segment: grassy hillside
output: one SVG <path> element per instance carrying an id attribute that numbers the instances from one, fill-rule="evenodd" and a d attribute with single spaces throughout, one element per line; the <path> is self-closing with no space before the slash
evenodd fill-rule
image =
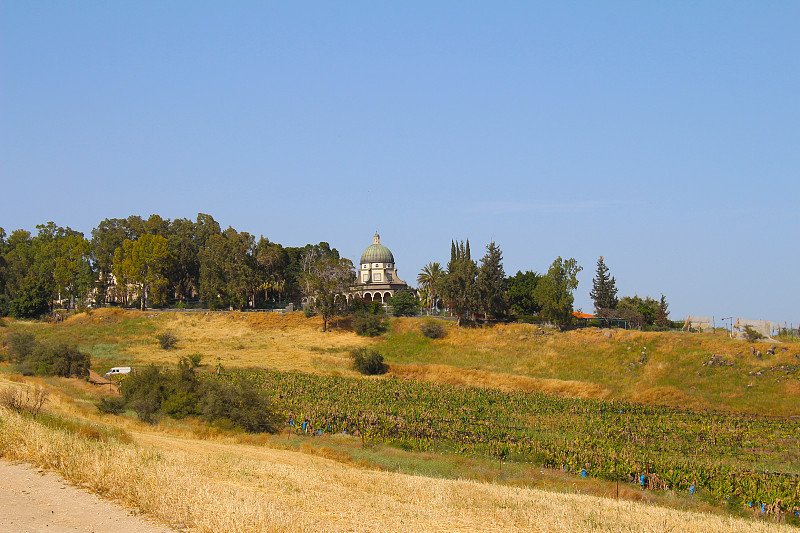
<path id="1" fill-rule="evenodd" d="M 131 412 L 124 416 L 98 415 L 93 402 L 102 391 L 80 380 L 11 377 L 16 384 L 0 377 L 0 388 L 38 383 L 52 390 L 48 411 L 56 416 L 34 424 L 0 409 L 0 454 L 55 468 L 97 491 L 129 502 L 168 522 L 186 525 L 195 530 L 256 530 L 259 522 L 277 530 L 310 529 L 368 530 L 381 521 L 391 520 L 397 531 L 443 528 L 440 516 L 458 517 L 458 528 L 448 522 L 449 530 L 498 528 L 528 530 L 533 526 L 554 531 L 618 531 L 620 511 L 636 531 L 688 530 L 695 524 L 718 531 L 758 530 L 763 525 L 695 514 L 698 510 L 722 512 L 716 504 L 669 491 L 646 491 L 623 485 L 620 496 L 693 511 L 651 511 L 632 504 L 582 498 L 615 493 L 610 481 L 580 478 L 533 464 L 499 462 L 495 459 L 403 450 L 364 443 L 348 435 L 248 437 L 215 430 L 197 421 L 162 421 L 157 428 L 139 423 Z M 0 328 L 0 346 L 12 332 L 31 331 L 41 339 L 74 343 L 92 355 L 93 367 L 100 372 L 118 365 L 174 364 L 181 355 L 202 354 L 206 372 L 221 364 L 225 368 L 262 368 L 358 378 L 350 366 L 349 350 L 369 345 L 386 355 L 391 377 L 452 384 L 475 385 L 509 391 L 544 391 L 567 397 L 630 400 L 641 403 L 785 416 L 800 416 L 800 343 L 776 344 L 775 354 L 766 354 L 770 343 L 752 345 L 720 335 L 587 330 L 562 333 L 522 324 L 466 329 L 447 324 L 447 337 L 433 341 L 419 333 L 420 319 L 393 319 L 389 333 L 372 340 L 355 335 L 344 320 L 323 334 L 320 319 L 294 314 L 143 312 L 104 309 L 77 315 L 59 324 L 6 320 Z M 442 478 L 479 480 L 522 487 L 518 489 L 440 480 L 410 481 L 386 470 Z M 177 349 L 162 350 L 155 336 L 168 330 L 178 337 Z M 451 495 L 432 514 L 420 508 L 439 493 Z M 188 479 L 209 488 L 199 493 L 182 482 L 184 469 Z M 291 475 L 276 471 L 273 464 L 290 465 Z M 537 493 L 537 488 L 555 489 L 563 494 Z M 361 524 L 356 509 L 369 509 Z M 139 466 L 120 468 L 117 463 L 124 460 Z M 582 492 L 574 500 L 564 491 Z M 373 488 L 374 483 L 402 490 Z M 787 456 L 787 466 L 800 456 Z M 335 471 L 332 481 L 322 478 Z M 764 462 L 763 452 L 753 460 Z"/>
<path id="2" fill-rule="evenodd" d="M 0 340 L 11 331 L 33 331 L 41 338 L 75 343 L 91 354 L 94 368 L 102 372 L 114 365 L 173 364 L 178 357 L 200 353 L 210 368 L 220 364 L 225 368 L 265 368 L 353 376 L 348 352 L 357 346 L 372 345 L 383 353 L 395 376 L 438 382 L 484 386 L 506 390 L 535 390 L 582 398 L 619 399 L 700 410 L 709 409 L 781 416 L 800 416 L 800 343 L 777 344 L 774 355 L 766 354 L 772 343 L 750 344 L 721 335 L 675 332 L 651 333 L 634 331 L 585 329 L 561 333 L 525 324 L 499 325 L 487 328 L 457 328 L 448 322 L 446 339 L 430 340 L 419 332 L 420 319 L 393 319 L 390 333 L 372 340 L 354 335 L 345 321 L 322 334 L 320 318 L 305 318 L 300 312 L 285 315 L 230 312 L 200 313 L 159 313 L 102 309 L 74 316 L 59 324 L 5 320 L 9 327 L 0 328 Z M 179 340 L 175 350 L 162 350 L 154 336 L 165 331 L 173 331 Z M 750 351 L 761 351 L 761 358 Z"/>
<path id="3" fill-rule="evenodd" d="M 229 434 L 188 430 L 172 426 L 150 427 L 127 417 L 101 416 L 80 400 L 84 385 L 68 380 L 54 380 L 73 389 L 69 394 L 56 388 L 44 414 L 34 419 L 0 407 L 0 456 L 51 469 L 105 497 L 120 501 L 181 530 L 204 532 L 295 531 L 542 531 L 565 532 L 667 531 L 764 532 L 794 531 L 790 526 L 711 513 L 700 502 L 686 503 L 675 495 L 663 494 L 662 501 L 680 509 L 654 505 L 649 495 L 622 486 L 622 500 L 455 479 L 439 479 L 366 468 L 339 459 L 336 438 L 318 439 L 318 453 L 311 455 L 282 448 L 276 437 L 257 438 L 252 445 Z M 50 380 L 0 378 L 0 389 L 49 384 Z M 589 480 L 608 497 L 614 495 L 613 486 Z M 339 437 L 346 447 L 352 437 Z"/>
<path id="4" fill-rule="evenodd" d="M 773 343 L 764 342 L 753 345 L 718 334 L 585 329 L 561 333 L 525 324 L 500 325 L 488 328 L 460 329 L 450 325 L 446 339 L 432 340 L 420 334 L 417 319 L 394 320 L 391 333 L 377 342 L 388 361 L 405 366 L 392 367 L 398 374 L 436 381 L 481 385 L 505 389 L 538 390 L 570 396 L 629 400 L 641 403 L 669 405 L 682 408 L 723 410 L 783 416 L 800 415 L 800 343 L 775 343 L 774 355 L 766 354 Z M 751 348 L 762 353 L 760 357 L 751 352 Z"/>

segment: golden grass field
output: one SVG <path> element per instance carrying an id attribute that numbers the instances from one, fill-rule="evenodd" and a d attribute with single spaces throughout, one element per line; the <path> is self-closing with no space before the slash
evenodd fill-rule
<path id="1" fill-rule="evenodd" d="M 58 428 L 0 409 L 0 453 L 5 457 L 52 469 L 102 495 L 134 506 L 168 524 L 193 531 L 609 531 L 793 531 L 779 524 L 687 510 L 679 500 L 673 509 L 632 499 L 620 500 L 566 492 L 563 485 L 555 492 L 472 481 L 438 479 L 387 472 L 309 446 L 306 453 L 284 448 L 276 438 L 243 438 L 197 424 L 148 426 L 132 418 L 98 414 L 92 399 L 105 392 L 81 380 L 25 378 L 0 373 L 0 387 L 45 386 L 52 392 L 46 410 L 76 427 Z M 469 329 L 447 324 L 448 337 L 432 341 L 419 334 L 419 319 L 393 319 L 390 333 L 372 340 L 355 335 L 344 321 L 323 334 L 320 319 L 293 314 L 224 312 L 143 312 L 103 309 L 73 316 L 59 324 L 6 320 L 0 331 L 0 343 L 12 331 L 33 331 L 39 338 L 74 343 L 92 355 L 92 367 L 101 373 L 114 365 L 174 364 L 180 357 L 202 353 L 205 372 L 221 364 L 225 368 L 260 368 L 356 376 L 350 365 L 349 350 L 369 345 L 383 352 L 395 377 L 514 390 L 533 390 L 581 398 L 613 398 L 699 409 L 703 408 L 800 416 L 800 379 L 780 369 L 798 365 L 800 343 L 780 344 L 773 355 L 754 356 L 749 344 L 720 335 L 587 330 L 560 333 L 521 323 Z M 154 336 L 169 330 L 178 337 L 177 349 L 161 350 Z M 756 343 L 753 348 L 765 353 L 771 343 Z"/>
<path id="2" fill-rule="evenodd" d="M 734 532 L 778 532 L 795 530 L 789 526 L 707 513 L 688 512 L 639 502 L 496 485 L 471 481 L 435 479 L 360 468 L 321 457 L 257 445 L 241 444 L 224 437 L 201 439 L 154 429 L 132 420 L 122 421 L 122 429 L 114 428 L 120 417 L 90 415 L 63 393 L 56 392 L 47 409 L 65 419 L 89 418 L 82 426 L 58 427 L 0 408 L 0 451 L 5 459 L 23 461 L 55 471 L 105 497 L 130 505 L 177 529 L 204 532 L 297 531 L 400 531 L 663 532 L 685 531 Z M 0 387 L 25 387 L 42 381 L 0 379 Z"/>

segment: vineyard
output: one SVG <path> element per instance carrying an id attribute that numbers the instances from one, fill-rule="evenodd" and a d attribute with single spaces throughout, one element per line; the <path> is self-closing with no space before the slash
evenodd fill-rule
<path id="1" fill-rule="evenodd" d="M 388 379 L 374 380 L 267 371 L 251 372 L 272 397 L 293 431 L 315 434 L 345 432 L 359 437 L 366 443 L 384 443 L 415 451 L 428 451 L 492 457 L 504 461 L 528 462 L 581 475 L 632 482 L 646 489 L 677 491 L 700 495 L 714 501 L 755 508 L 765 514 L 799 516 L 800 507 L 800 420 L 713 413 L 695 413 L 615 401 L 568 399 L 536 393 L 510 392 Z M 226 374 L 226 379 L 236 379 L 237 373 Z"/>

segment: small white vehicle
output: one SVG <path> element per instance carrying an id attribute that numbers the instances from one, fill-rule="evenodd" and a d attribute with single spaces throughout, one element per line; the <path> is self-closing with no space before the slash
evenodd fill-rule
<path id="1" fill-rule="evenodd" d="M 112 367 L 109 372 L 108 372 L 103 376 L 107 378 L 114 376 L 117 376 L 132 373 L 132 367 Z"/>

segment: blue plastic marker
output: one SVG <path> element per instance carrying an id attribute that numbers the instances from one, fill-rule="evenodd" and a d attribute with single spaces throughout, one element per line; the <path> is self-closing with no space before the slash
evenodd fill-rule
<path id="1" fill-rule="evenodd" d="M 689 494 L 694 494 L 695 492 L 695 485 L 691 485 L 689 488 Z"/>
<path id="2" fill-rule="evenodd" d="M 645 485 L 645 481 L 646 481 L 645 475 L 641 475 L 640 478 L 640 485 L 643 486 Z"/>
<path id="3" fill-rule="evenodd" d="M 587 476 L 587 473 L 585 469 L 582 469 L 580 473 L 580 475 L 583 479 L 584 478 Z"/>
<path id="4" fill-rule="evenodd" d="M 761 513 L 764 514 L 765 512 L 765 503 L 762 503 L 761 506 Z"/>
<path id="5" fill-rule="evenodd" d="M 307 423 L 304 421 L 302 424 L 302 429 L 305 430 L 306 430 Z"/>
<path id="6" fill-rule="evenodd" d="M 322 435 L 322 431 L 321 428 L 318 432 L 318 435 L 320 436 Z"/>

